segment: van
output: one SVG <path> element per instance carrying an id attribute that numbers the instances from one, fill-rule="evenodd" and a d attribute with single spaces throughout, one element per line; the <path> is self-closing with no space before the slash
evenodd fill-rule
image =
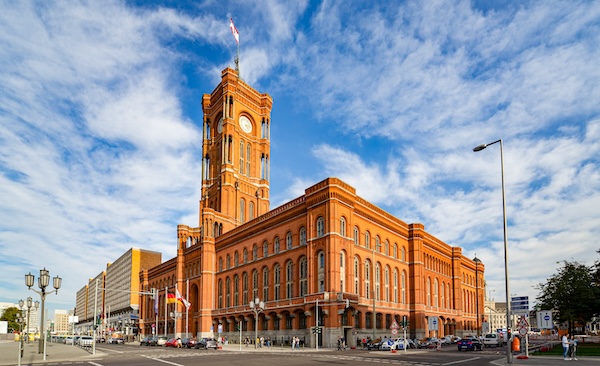
<path id="1" fill-rule="evenodd" d="M 503 346 L 504 342 L 503 336 L 497 333 L 489 333 L 485 335 L 483 339 L 483 343 L 485 347 L 489 347 L 493 346 L 495 347 L 499 347 Z"/>

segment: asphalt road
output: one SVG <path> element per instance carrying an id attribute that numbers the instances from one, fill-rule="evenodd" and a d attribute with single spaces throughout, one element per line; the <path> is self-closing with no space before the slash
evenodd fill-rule
<path id="1" fill-rule="evenodd" d="M 98 344 L 96 354 L 70 346 L 59 344 L 51 344 L 47 363 L 42 362 L 33 344 L 27 349 L 22 365 L 40 365 L 65 366 L 75 364 L 97 366 L 193 366 L 201 365 L 216 366 L 274 366 L 343 365 L 353 366 L 385 364 L 411 366 L 463 366 L 504 365 L 506 360 L 504 350 L 487 349 L 475 352 L 458 352 L 455 346 L 444 346 L 441 351 L 429 350 L 409 350 L 406 354 L 402 351 L 397 352 L 354 350 L 338 351 L 330 349 L 321 349 L 317 352 L 313 349 L 302 349 L 295 352 L 288 348 L 256 349 L 232 345 L 224 346 L 222 350 L 177 349 L 160 347 L 141 347 L 136 344 L 122 345 L 114 345 Z M 514 365 L 543 366 L 564 365 L 565 361 L 557 357 L 539 357 L 526 360 L 514 359 Z M 17 365 L 16 359 L 17 349 L 15 344 L 0 344 L 0 365 Z M 600 366 L 600 358 L 588 358 L 573 362 L 579 366 L 589 365 Z"/>

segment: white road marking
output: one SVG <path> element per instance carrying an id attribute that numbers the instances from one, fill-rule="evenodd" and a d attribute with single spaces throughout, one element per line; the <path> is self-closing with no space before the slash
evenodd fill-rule
<path id="1" fill-rule="evenodd" d="M 154 358 L 146 356 L 142 356 L 144 357 L 153 360 L 161 362 L 172 365 L 177 366 L 183 366 L 183 365 L 176 363 L 164 360 L 158 359 L 159 358 Z"/>
<path id="2" fill-rule="evenodd" d="M 473 357 L 473 358 L 461 360 L 451 362 L 442 364 L 443 365 L 450 365 L 462 363 L 471 361 L 476 360 L 482 358 L 480 357 Z"/>

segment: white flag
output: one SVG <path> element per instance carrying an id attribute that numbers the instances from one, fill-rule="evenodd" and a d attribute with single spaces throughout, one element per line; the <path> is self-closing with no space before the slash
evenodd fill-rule
<path id="1" fill-rule="evenodd" d="M 176 297 L 177 301 L 183 305 L 187 308 L 188 308 L 192 305 L 186 299 L 182 297 L 177 288 L 176 289 Z"/>
<path id="2" fill-rule="evenodd" d="M 239 44 L 239 33 L 234 24 L 232 18 L 230 18 L 230 28 L 233 35 L 237 43 Z"/>

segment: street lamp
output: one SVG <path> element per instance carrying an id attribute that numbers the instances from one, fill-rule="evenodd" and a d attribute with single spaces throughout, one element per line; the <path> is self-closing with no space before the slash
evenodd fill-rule
<path id="1" fill-rule="evenodd" d="M 265 306 L 263 301 L 262 301 L 257 297 L 252 302 L 251 300 L 249 305 L 252 311 L 254 312 L 255 316 L 255 348 L 259 347 L 258 346 L 258 341 L 257 343 L 258 335 L 258 330 L 257 332 L 258 324 L 258 315 L 264 310 Z"/>
<path id="2" fill-rule="evenodd" d="M 44 324 L 45 320 L 44 317 L 45 301 L 46 295 L 50 292 L 46 292 L 46 288 L 49 284 L 50 278 L 49 271 L 45 269 L 40 270 L 40 274 L 38 278 L 38 286 L 40 289 L 40 291 L 31 288 L 34 284 L 35 280 L 35 276 L 30 273 L 25 275 L 25 282 L 28 289 L 33 291 L 39 294 L 41 298 L 41 314 L 40 337 L 38 353 L 43 353 L 43 360 L 46 361 L 46 347 L 45 349 L 46 341 L 45 328 Z M 59 287 L 60 289 L 62 279 L 58 276 L 53 278 L 53 285 L 55 293 L 57 294 Z"/>
<path id="3" fill-rule="evenodd" d="M 26 329 L 27 339 L 27 343 L 29 343 L 30 325 L 30 315 L 31 307 L 35 305 L 36 312 L 39 307 L 40 302 L 36 300 L 34 304 L 32 301 L 32 297 L 28 297 L 26 302 L 27 306 L 27 316 Z"/>
<path id="4" fill-rule="evenodd" d="M 20 300 L 19 302 L 19 306 L 21 310 L 17 313 L 17 320 L 19 324 L 19 332 L 18 353 L 18 366 L 21 366 L 21 359 L 23 355 L 23 346 L 22 331 L 23 327 L 24 317 L 22 313 L 24 304 L 24 300 Z"/>
<path id="5" fill-rule="evenodd" d="M 502 139 L 486 144 L 483 144 L 473 148 L 474 153 L 480 151 L 496 143 L 500 143 L 501 171 L 502 197 L 503 207 L 503 220 L 504 242 L 505 272 L 506 309 L 507 325 L 507 333 L 509 332 L 511 324 L 510 323 L 511 305 L 509 296 L 510 296 L 509 274 L 508 263 L 508 252 L 507 229 L 506 204 L 505 189 L 504 170 L 503 147 Z M 512 357 L 510 339 L 507 340 L 507 363 L 512 364 Z"/>

